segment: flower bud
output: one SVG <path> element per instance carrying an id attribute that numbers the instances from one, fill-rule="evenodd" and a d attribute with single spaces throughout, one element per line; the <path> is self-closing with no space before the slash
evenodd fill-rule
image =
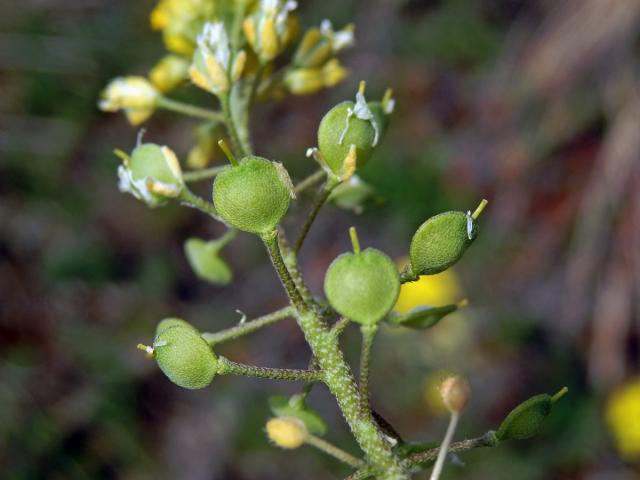
<path id="1" fill-rule="evenodd" d="M 462 376 L 454 375 L 444 379 L 440 385 L 439 390 L 443 403 L 448 410 L 452 413 L 460 413 L 466 407 L 471 395 L 470 387 L 467 381 Z"/>
<path id="2" fill-rule="evenodd" d="M 320 28 L 311 28 L 305 34 L 297 49 L 292 63 L 297 67 L 308 68 L 318 68 L 324 65 L 334 56 L 354 44 L 353 25 L 349 24 L 343 29 L 335 32 L 331 23 L 328 19 L 322 21 Z"/>
<path id="3" fill-rule="evenodd" d="M 213 202 L 220 216 L 229 224 L 243 231 L 261 235 L 273 231 L 287 212 L 290 200 L 293 194 L 293 189 L 288 174 L 282 165 L 257 156 L 248 156 L 238 164 L 223 171 L 216 176 L 213 187 Z"/>
<path id="4" fill-rule="evenodd" d="M 220 255 L 220 251 L 223 245 L 217 240 L 207 242 L 198 238 L 190 238 L 185 243 L 184 248 L 186 256 L 191 267 L 198 277 L 204 280 L 217 285 L 226 285 L 232 281 L 233 274 L 230 268 L 224 259 Z"/>
<path id="5" fill-rule="evenodd" d="M 413 236 L 410 248 L 410 270 L 415 276 L 436 274 L 447 269 L 456 263 L 479 234 L 476 220 L 487 202 L 483 201 L 473 214 L 456 211 L 445 212 L 430 218 L 421 225 Z"/>
<path id="6" fill-rule="evenodd" d="M 189 78 L 188 72 L 190 63 L 185 59 L 177 55 L 170 54 L 164 57 L 153 67 L 149 73 L 149 78 L 152 83 L 159 91 L 164 93 L 172 90 L 177 87 Z"/>
<path id="7" fill-rule="evenodd" d="M 312 94 L 322 89 L 334 86 L 342 81 L 348 74 L 348 70 L 343 67 L 336 58 L 325 64 L 322 68 L 299 68 L 286 72 L 284 80 L 285 84 L 290 91 L 295 94 L 300 95 Z"/>
<path id="8" fill-rule="evenodd" d="M 400 289 L 400 281 L 398 272 L 392 260 L 385 253 L 373 248 L 368 248 L 363 251 L 359 251 L 359 246 L 354 244 L 354 253 L 344 253 L 337 257 L 330 265 L 325 275 L 324 286 L 325 293 L 329 302 L 334 309 L 346 318 L 364 325 L 372 325 L 378 322 L 391 311 L 398 297 Z"/>
<path id="9" fill-rule="evenodd" d="M 161 370 L 172 382 L 184 388 L 191 389 L 200 389 L 209 385 L 216 373 L 217 367 L 217 359 L 211 348 L 194 327 L 177 325 L 165 329 L 156 336 L 153 345 L 154 356 Z"/>
<path id="10" fill-rule="evenodd" d="M 277 417 L 269 420 L 266 425 L 266 432 L 270 440 L 277 446 L 284 449 L 295 449 L 303 445 L 309 434 L 305 425 L 301 420 L 293 417 Z"/>
<path id="11" fill-rule="evenodd" d="M 334 174 L 340 175 L 352 144 L 356 149 L 357 166 L 361 167 L 368 161 L 379 138 L 379 130 L 374 115 L 368 107 L 361 87 L 356 96 L 356 102 L 345 101 L 332 108 L 322 119 L 318 131 L 318 146 L 325 161 Z"/>
<path id="12" fill-rule="evenodd" d="M 155 109 L 156 103 L 159 97 L 159 93 L 153 85 L 143 77 L 131 76 L 129 77 L 120 77 L 115 79 L 110 82 L 102 93 L 99 108 L 104 111 L 113 112 L 124 110 L 128 120 L 134 126 L 142 123 L 150 117 Z"/>
<path id="13" fill-rule="evenodd" d="M 237 54 L 232 64 L 231 50 L 227 33 L 223 22 L 206 23 L 203 30 L 196 41 L 198 46 L 194 54 L 192 64 L 189 70 L 189 74 L 194 84 L 203 89 L 217 95 L 225 93 L 230 89 L 231 83 L 239 78 L 243 70 L 246 58 L 246 54 L 242 51 Z"/>
<path id="14" fill-rule="evenodd" d="M 297 19 L 289 14 L 297 8 L 297 2 L 290 0 L 261 0 L 260 5 L 255 14 L 246 18 L 243 23 L 243 30 L 248 41 L 262 62 L 270 61 L 282 52 L 295 35 L 297 28 Z"/>
<path id="15" fill-rule="evenodd" d="M 513 409 L 504 420 L 496 432 L 496 436 L 498 440 L 519 439 L 526 439 L 531 437 L 538 433 L 542 426 L 545 419 L 551 412 L 553 404 L 569 390 L 565 387 L 558 392 L 553 397 L 547 394 L 541 394 L 530 398 Z"/>
<path id="16" fill-rule="evenodd" d="M 155 144 L 147 143 L 136 147 L 130 157 L 124 157 L 124 164 L 118 168 L 119 184 L 120 191 L 130 193 L 135 197 L 153 207 L 165 204 L 168 200 L 178 197 L 184 188 L 181 168 L 174 152 L 166 146 L 160 146 Z"/>
<path id="17" fill-rule="evenodd" d="M 152 30 L 161 30 L 166 48 L 172 52 L 191 57 L 196 46 L 196 36 L 205 22 L 215 17 L 217 3 L 210 0 L 160 0 L 149 16 Z"/>
<path id="18" fill-rule="evenodd" d="M 357 214 L 363 213 L 364 208 L 363 203 L 374 193 L 374 189 L 363 181 L 359 176 L 353 175 L 346 181 L 338 185 L 332 192 L 328 200 L 340 208 L 346 210 L 350 210 Z"/>

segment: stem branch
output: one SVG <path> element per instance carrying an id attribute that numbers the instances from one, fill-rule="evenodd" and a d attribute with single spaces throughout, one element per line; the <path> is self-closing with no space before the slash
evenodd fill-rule
<path id="1" fill-rule="evenodd" d="M 323 380 L 321 372 L 295 369 L 284 369 L 252 366 L 234 362 L 220 355 L 217 360 L 218 362 L 218 374 L 230 374 L 279 380 L 302 381 L 310 382 Z"/>
<path id="2" fill-rule="evenodd" d="M 206 109 L 178 101 L 162 96 L 156 102 L 157 107 L 161 108 L 193 117 L 218 122 L 225 122 L 225 116 L 220 112 Z"/>
<path id="3" fill-rule="evenodd" d="M 266 315 L 261 316 L 236 326 L 214 333 L 203 333 L 202 336 L 211 346 L 235 339 L 253 332 L 262 328 L 273 324 L 294 314 L 294 309 L 290 306 L 281 309 Z"/>

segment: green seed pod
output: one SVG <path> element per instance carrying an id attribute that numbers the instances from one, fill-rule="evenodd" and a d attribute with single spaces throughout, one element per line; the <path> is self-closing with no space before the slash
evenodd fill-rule
<path id="1" fill-rule="evenodd" d="M 213 198 L 214 204 L 220 216 L 229 224 L 243 231 L 258 234 L 265 234 L 274 230 L 286 213 L 293 190 L 290 179 L 286 171 L 281 165 L 257 156 L 247 156 L 239 164 L 225 170 L 217 175 L 213 187 Z"/>
<path id="2" fill-rule="evenodd" d="M 169 199 L 178 197 L 182 191 L 183 187 L 182 171 L 176 156 L 172 150 L 165 146 L 148 143 L 136 147 L 130 157 L 121 152 L 124 160 L 124 165 L 120 166 L 118 170 L 120 191 L 128 192 L 151 206 L 158 206 L 166 203 Z"/>
<path id="3" fill-rule="evenodd" d="M 179 386 L 189 389 L 199 389 L 208 386 L 215 375 L 217 367 L 217 360 L 211 348 L 194 327 L 181 325 L 177 325 L 165 329 L 156 336 L 153 345 L 154 356 L 160 368 L 171 381 Z"/>
<path id="4" fill-rule="evenodd" d="M 196 328 L 188 322 L 182 319 L 170 317 L 160 321 L 157 326 L 155 335 L 158 336 L 166 330 L 171 327 L 180 326 L 192 328 L 194 331 L 199 332 Z"/>
<path id="5" fill-rule="evenodd" d="M 324 284 L 325 293 L 332 307 L 342 315 L 353 321 L 366 325 L 373 325 L 383 318 L 392 309 L 396 302 L 400 291 L 400 281 L 398 272 L 392 260 L 385 253 L 373 248 L 369 248 L 361 252 L 352 228 L 352 242 L 354 238 L 354 253 L 344 253 L 337 257 L 332 263 L 326 273 Z"/>
<path id="6" fill-rule="evenodd" d="M 437 274 L 449 268 L 458 261 L 477 236 L 478 230 L 476 220 L 487 203 L 484 199 L 473 214 L 456 211 L 442 213 L 430 218 L 421 225 L 413 236 L 410 248 L 410 269 L 412 274 L 416 276 Z"/>
<path id="7" fill-rule="evenodd" d="M 322 156 L 333 173 L 339 176 L 342 175 L 343 165 L 349 153 L 350 145 L 356 145 L 357 167 L 362 167 L 370 158 L 377 140 L 377 134 L 372 122 L 351 113 L 355 110 L 356 104 L 351 101 L 345 101 L 332 108 L 322 119 L 318 131 L 318 146 Z"/>
<path id="8" fill-rule="evenodd" d="M 527 439 L 538 433 L 541 428 L 544 421 L 551 411 L 554 403 L 569 390 L 565 387 L 553 396 L 546 394 L 541 394 L 530 398 L 513 409 L 504 420 L 496 432 L 496 436 L 498 440 L 518 439 Z"/>

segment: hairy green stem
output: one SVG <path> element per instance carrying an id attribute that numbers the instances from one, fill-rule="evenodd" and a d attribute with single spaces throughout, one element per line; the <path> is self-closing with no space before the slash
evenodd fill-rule
<path id="1" fill-rule="evenodd" d="M 372 325 L 364 325 L 361 327 L 362 341 L 359 375 L 359 384 L 362 408 L 366 411 L 370 413 L 369 386 L 370 366 L 371 352 L 374 339 L 378 329 L 376 324 Z"/>
<path id="2" fill-rule="evenodd" d="M 329 180 L 320 191 L 317 196 L 314 204 L 304 224 L 294 245 L 293 251 L 297 256 L 309 232 L 311 227 L 319 212 L 326 202 L 334 188 L 340 183 L 336 181 Z"/>
<path id="3" fill-rule="evenodd" d="M 238 128 L 234 119 L 233 114 L 231 109 L 230 98 L 231 97 L 229 93 L 220 94 L 220 99 L 227 129 L 229 135 L 235 151 L 240 153 L 242 157 L 250 155 L 251 149 L 247 142 L 242 140 L 241 136 L 239 135 Z"/>
<path id="4" fill-rule="evenodd" d="M 225 374 L 230 374 L 278 380 L 303 381 L 310 382 L 323 380 L 321 372 L 295 369 L 284 369 L 252 366 L 234 362 L 220 355 L 217 360 L 218 369 L 217 373 L 222 375 Z"/>
<path id="5" fill-rule="evenodd" d="M 225 165 L 223 166 L 219 166 L 203 169 L 188 171 L 183 173 L 183 180 L 186 182 L 190 182 L 208 179 L 212 178 L 222 171 L 228 167 Z"/>
<path id="6" fill-rule="evenodd" d="M 497 446 L 498 442 L 494 431 L 488 431 L 482 436 L 453 443 L 449 446 L 448 451 L 449 453 L 456 452 L 460 452 L 477 448 L 488 447 L 492 447 Z M 407 460 L 411 466 L 416 466 L 436 459 L 439 453 L 440 447 L 425 450 L 425 451 L 412 454 Z"/>
<path id="7" fill-rule="evenodd" d="M 212 346 L 231 340 L 233 340 L 275 323 L 286 318 L 293 316 L 295 312 L 291 305 L 266 315 L 261 316 L 233 327 L 214 333 L 203 333 L 202 337 Z"/>
<path id="8" fill-rule="evenodd" d="M 225 122 L 225 116 L 220 112 L 206 109 L 181 102 L 162 96 L 158 98 L 156 105 L 157 107 L 197 118 L 218 122 Z"/>
<path id="9" fill-rule="evenodd" d="M 321 309 L 313 297 L 312 293 L 306 284 L 300 272 L 297 256 L 292 252 L 285 234 L 283 230 L 279 228 L 278 233 L 278 241 L 281 252 L 287 268 L 298 290 L 305 301 L 308 305 L 314 308 Z"/>
<path id="10" fill-rule="evenodd" d="M 393 453 L 390 445 L 383 437 L 371 415 L 362 410 L 360 397 L 354 377 L 339 348 L 337 339 L 318 315 L 307 306 L 297 289 L 282 258 L 275 232 L 262 237 L 273 264 L 290 299 L 297 311 L 298 322 L 323 373 L 324 381 L 336 399 L 341 410 L 358 443 L 364 452 L 368 462 L 374 469 L 380 480 L 404 480 L 408 477 L 398 458 Z"/>
<path id="11" fill-rule="evenodd" d="M 356 468 L 360 468 L 365 466 L 365 462 L 330 443 L 314 435 L 309 435 L 305 441 L 308 444 L 339 460 L 346 464 Z"/>
<path id="12" fill-rule="evenodd" d="M 219 216 L 217 211 L 215 207 L 212 203 L 206 201 L 192 192 L 184 185 L 180 194 L 179 199 L 183 204 L 199 210 L 207 214 L 213 218 L 218 221 L 223 222 L 223 221 Z"/>

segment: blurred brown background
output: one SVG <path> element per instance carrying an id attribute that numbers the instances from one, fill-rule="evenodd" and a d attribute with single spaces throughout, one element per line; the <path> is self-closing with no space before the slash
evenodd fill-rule
<path id="1" fill-rule="evenodd" d="M 603 415 L 619 387 L 638 380 L 640 351 L 640 96 L 638 67 L 640 12 L 639 0 L 361 0 L 300 1 L 303 27 L 330 17 L 336 26 L 355 21 L 357 45 L 344 59 L 355 74 L 341 86 L 320 95 L 260 106 L 252 126 L 258 153 L 281 161 L 298 178 L 314 169 L 303 153 L 314 142 L 318 120 L 331 105 L 353 94 L 359 79 L 367 79 L 371 93 L 394 87 L 398 106 L 388 137 L 361 176 L 377 190 L 360 216 L 331 207 L 322 212 L 301 257 L 312 287 L 319 293 L 327 264 L 347 247 L 346 227 L 357 224 L 363 244 L 375 245 L 397 258 L 406 254 L 411 233 L 428 216 L 446 209 L 468 210 L 483 196 L 490 200 L 479 239 L 455 270 L 471 307 L 424 334 L 385 331 L 375 346 L 372 383 L 374 405 L 408 439 L 438 440 L 447 423 L 424 397 L 431 373 L 445 369 L 463 372 L 471 382 L 475 399 L 456 436 L 463 439 L 496 427 L 509 409 L 532 394 L 570 388 L 537 438 L 463 455 L 464 465 L 449 465 L 443 478 L 486 479 L 640 479 L 640 438 L 636 454 L 620 451 L 615 441 L 640 431 L 640 394 L 630 399 L 629 418 L 620 428 L 608 428 Z M 151 210 L 117 190 L 113 148 L 130 149 L 137 134 L 120 115 L 101 114 L 95 106 L 100 90 L 112 76 L 146 72 L 162 52 L 161 41 L 150 30 L 147 16 L 154 2 L 29 0 L 0 3 L 0 477 L 10 479 L 321 479 L 346 477 L 348 470 L 306 448 L 290 454 L 270 447 L 262 431 L 271 394 L 296 392 L 296 385 L 238 378 L 217 378 L 209 389 L 192 392 L 174 387 L 134 346 L 149 339 L 159 318 L 180 315 L 206 331 L 232 326 L 238 319 L 237 308 L 253 317 L 284 305 L 285 297 L 257 239 L 242 234 L 226 252 L 237 277 L 232 287 L 218 288 L 198 282 L 183 257 L 182 242 L 190 235 L 213 237 L 222 231 L 197 212 L 173 207 Z M 231 358 L 260 365 L 304 367 L 308 350 L 293 321 L 286 322 L 221 348 Z M 192 121 L 158 113 L 146 127 L 148 140 L 169 144 L 182 156 L 193 143 Z M 316 388 L 310 402 L 331 424 L 328 438 L 355 453 L 356 449 L 327 391 Z M 348 330 L 345 344 L 352 360 L 358 355 L 356 330 Z M 286 226 L 291 231 L 310 202 L 305 197 Z"/>

